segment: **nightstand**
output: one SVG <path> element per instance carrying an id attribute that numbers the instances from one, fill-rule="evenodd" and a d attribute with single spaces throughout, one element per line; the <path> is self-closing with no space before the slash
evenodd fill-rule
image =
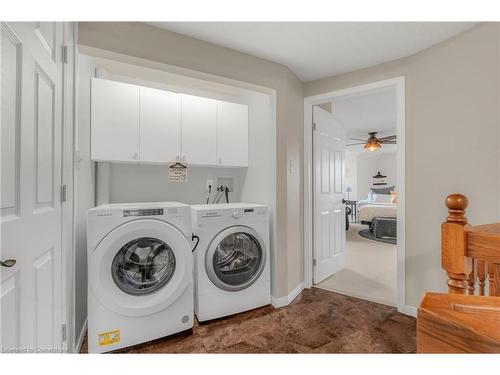
<path id="1" fill-rule="evenodd" d="M 351 222 L 357 222 L 357 201 L 355 200 L 346 200 L 342 201 L 344 202 L 346 206 L 351 208 L 351 212 L 349 216 Z"/>

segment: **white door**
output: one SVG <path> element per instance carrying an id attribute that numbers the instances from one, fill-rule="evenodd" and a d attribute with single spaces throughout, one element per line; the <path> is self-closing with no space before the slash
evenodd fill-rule
<path id="1" fill-rule="evenodd" d="M 316 106 L 313 110 L 313 119 L 315 126 L 313 137 L 314 193 L 314 237 L 313 246 L 314 283 L 318 283 L 345 267 L 345 208 L 342 202 L 344 181 L 345 139 L 344 130 L 334 119 L 332 114 Z"/>
<path id="2" fill-rule="evenodd" d="M 181 136 L 181 95 L 171 92 L 144 87 L 140 87 L 140 160 L 148 162 L 171 162 L 180 158 Z"/>
<path id="3" fill-rule="evenodd" d="M 221 166 L 232 166 L 243 167 L 248 166 L 248 106 L 240 104 L 221 101 L 217 101 L 217 164 Z"/>
<path id="4" fill-rule="evenodd" d="M 203 165 L 216 165 L 216 126 L 217 106 L 215 100 L 206 98 L 188 95 L 182 95 L 182 160 L 188 164 Z"/>
<path id="5" fill-rule="evenodd" d="M 48 350 L 62 347 L 61 325 L 62 321 L 61 306 L 61 241 L 62 207 L 60 203 L 62 133 L 62 46 L 63 24 L 54 22 L 34 23 L 1 23 L 1 69 L 2 73 L 1 96 L 2 100 L 1 189 L 1 261 L 12 259 L 17 262 L 10 267 L 0 266 L 1 280 L 0 296 L 1 310 L 1 350 Z"/>
<path id="6" fill-rule="evenodd" d="M 92 78 L 91 105 L 91 154 L 92 160 L 109 161 L 120 161 L 127 162 L 139 161 L 139 86 L 96 78 Z"/>

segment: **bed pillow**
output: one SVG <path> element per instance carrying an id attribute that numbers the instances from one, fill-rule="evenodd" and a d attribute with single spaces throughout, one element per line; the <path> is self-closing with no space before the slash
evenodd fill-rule
<path id="1" fill-rule="evenodd" d="M 390 186 L 392 187 L 380 188 L 371 188 L 371 191 L 376 194 L 390 195 L 390 192 L 395 190 L 395 186 Z"/>
<path id="2" fill-rule="evenodd" d="M 390 195 L 384 194 L 373 194 L 373 203 L 378 204 L 389 204 L 393 203 L 393 196 L 389 194 Z"/>

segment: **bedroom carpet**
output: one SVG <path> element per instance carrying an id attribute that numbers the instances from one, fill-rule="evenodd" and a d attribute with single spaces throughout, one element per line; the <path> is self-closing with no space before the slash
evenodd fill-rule
<path id="1" fill-rule="evenodd" d="M 118 351 L 122 353 L 414 353 L 416 349 L 416 319 L 399 313 L 394 308 L 349 297 L 315 288 L 303 291 L 290 305 L 278 309 L 268 306 L 201 324 L 196 322 L 190 331 Z M 87 344 L 85 339 L 81 352 L 87 352 Z"/>
<path id="2" fill-rule="evenodd" d="M 316 287 L 327 290 L 350 296 L 391 306 L 397 306 L 397 290 L 396 286 L 397 280 L 397 249 L 396 245 L 388 244 L 374 241 L 364 238 L 358 234 L 359 230 L 366 228 L 367 226 L 355 223 L 351 223 L 346 235 L 346 268 L 316 285 Z"/>

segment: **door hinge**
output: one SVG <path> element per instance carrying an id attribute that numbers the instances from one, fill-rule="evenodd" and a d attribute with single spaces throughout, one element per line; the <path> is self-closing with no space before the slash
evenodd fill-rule
<path id="1" fill-rule="evenodd" d="M 313 258 L 313 266 L 316 266 L 316 262 L 317 263 L 315 258 L 314 260 Z"/>
<path id="2" fill-rule="evenodd" d="M 313 126 L 313 130 L 316 130 L 316 124 L 314 121 Z"/>
<path id="3" fill-rule="evenodd" d="M 66 45 L 62 45 L 62 62 L 65 64 L 69 63 L 68 62 L 68 47 Z"/>
<path id="4" fill-rule="evenodd" d="M 66 342 L 67 338 L 67 333 L 66 324 L 62 324 L 61 329 L 61 333 L 62 341 L 65 342 Z"/>
<path id="5" fill-rule="evenodd" d="M 66 202 L 66 186 L 65 184 L 60 186 L 60 202 L 63 203 L 61 202 Z"/>

